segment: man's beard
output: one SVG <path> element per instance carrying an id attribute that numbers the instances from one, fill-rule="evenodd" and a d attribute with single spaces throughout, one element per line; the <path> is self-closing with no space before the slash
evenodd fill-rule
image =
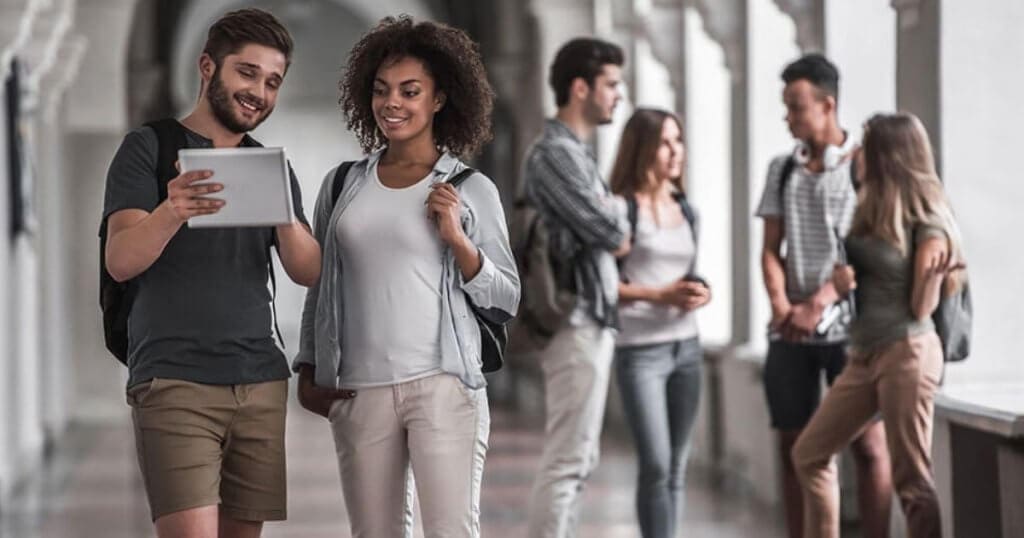
<path id="1" fill-rule="evenodd" d="M 586 103 L 585 114 L 590 121 L 595 125 L 607 125 L 613 122 L 613 114 L 605 115 L 603 110 L 594 100 L 588 100 Z"/>
<path id="2" fill-rule="evenodd" d="M 235 115 L 233 108 L 233 97 L 228 95 L 220 76 L 220 68 L 218 68 L 211 80 L 207 94 L 207 98 L 210 104 L 213 114 L 222 125 L 232 132 L 238 134 L 244 134 L 255 129 L 270 115 L 272 108 L 265 108 L 262 112 L 251 124 L 247 124 Z"/>

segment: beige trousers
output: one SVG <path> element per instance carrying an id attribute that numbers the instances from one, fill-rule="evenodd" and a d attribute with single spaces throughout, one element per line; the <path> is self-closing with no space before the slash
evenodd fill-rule
<path id="1" fill-rule="evenodd" d="M 929 538 L 941 536 L 939 509 L 931 468 L 931 443 L 935 394 L 942 374 L 943 358 L 940 341 L 934 331 L 897 340 L 865 356 L 852 356 L 795 444 L 792 457 L 804 491 L 804 536 L 808 538 L 839 538 L 839 495 L 836 469 L 832 457 L 858 435 L 866 424 L 879 412 L 884 423 L 893 470 L 894 485 L 907 519 L 910 538 Z"/>
<path id="2" fill-rule="evenodd" d="M 592 324 L 579 327 L 566 327 L 559 331 L 542 354 L 540 362 L 544 377 L 546 412 L 545 443 L 540 468 L 532 492 L 527 536 L 531 538 L 564 538 L 576 536 L 584 484 L 598 464 L 599 443 L 607 396 L 611 364 L 614 353 L 613 330 Z"/>
<path id="3" fill-rule="evenodd" d="M 489 435 L 490 419 L 486 391 L 469 389 L 453 375 L 442 374 L 395 385 L 357 390 L 355 398 L 335 401 L 329 413 L 334 435 L 345 503 L 350 518 L 352 538 L 390 538 L 411 537 L 412 493 L 418 497 L 425 538 L 474 538 L 480 535 L 480 488 Z"/>

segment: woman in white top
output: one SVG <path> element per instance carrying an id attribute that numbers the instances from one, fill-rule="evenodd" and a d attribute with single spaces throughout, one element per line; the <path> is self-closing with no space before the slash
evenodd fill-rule
<path id="1" fill-rule="evenodd" d="M 480 486 L 489 433 L 489 418 L 481 351 L 483 340 L 476 315 L 498 324 L 509 321 L 516 311 L 520 289 L 497 190 L 488 177 L 475 171 L 456 187 L 448 183 L 468 169 L 456 156 L 474 154 L 490 137 L 491 90 L 475 44 L 462 30 L 403 17 L 385 19 L 353 47 L 342 82 L 342 107 L 349 125 L 369 156 L 347 167 L 330 171 L 321 187 L 314 220 L 315 234 L 324 250 L 320 281 L 308 293 L 303 317 L 301 347 L 294 366 L 300 372 L 299 397 L 303 407 L 329 418 L 334 434 L 345 501 L 353 536 L 371 538 L 411 536 L 412 492 L 417 493 L 426 537 L 478 537 Z"/>
<path id="2" fill-rule="evenodd" d="M 706 283 L 693 274 L 697 251 L 694 213 L 686 200 L 683 179 L 684 150 L 681 121 L 672 114 L 661 110 L 638 109 L 626 125 L 610 182 L 620 213 L 631 222 L 632 250 L 620 260 L 619 313 L 620 330 L 616 342 L 616 373 L 625 411 L 633 432 L 639 461 L 636 507 L 643 538 L 670 538 L 676 536 L 676 524 L 682 509 L 684 477 L 690 436 L 698 410 L 702 355 L 694 311 L 708 303 L 711 293 Z"/>

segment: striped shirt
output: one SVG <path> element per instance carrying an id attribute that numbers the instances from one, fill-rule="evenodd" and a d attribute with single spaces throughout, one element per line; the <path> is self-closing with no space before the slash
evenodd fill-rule
<path id="1" fill-rule="evenodd" d="M 558 119 L 549 119 L 541 136 L 527 152 L 523 172 L 524 192 L 528 203 L 536 208 L 551 238 L 553 255 L 572 262 L 579 303 L 569 321 L 574 325 L 582 324 L 588 318 L 605 327 L 617 327 L 618 271 L 612 253 L 623 243 L 627 224 L 620 219 L 612 204 L 611 195 L 598 170 L 597 162 L 591 149 Z"/>
<path id="2" fill-rule="evenodd" d="M 840 239 L 848 233 L 856 205 L 856 196 L 851 177 L 851 159 L 844 159 L 839 164 L 820 173 L 814 173 L 807 170 L 799 156 L 795 156 L 797 163 L 786 183 L 784 191 L 780 196 L 781 174 L 790 155 L 782 155 L 773 159 L 769 167 L 766 183 L 756 215 L 763 218 L 782 217 L 785 227 L 785 276 L 787 298 L 794 303 L 805 302 L 830 279 L 834 265 L 840 258 Z M 814 343 L 839 342 L 846 339 L 848 332 L 848 320 L 835 323 L 826 335 L 811 337 Z M 848 139 L 843 149 L 848 151 L 854 144 Z"/>

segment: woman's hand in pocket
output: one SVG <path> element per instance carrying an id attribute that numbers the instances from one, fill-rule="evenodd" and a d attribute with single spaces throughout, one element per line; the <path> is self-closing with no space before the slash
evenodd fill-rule
<path id="1" fill-rule="evenodd" d="M 355 391 L 334 389 L 317 386 L 314 381 L 314 367 L 306 365 L 300 367 L 298 390 L 298 397 L 300 404 L 304 408 L 327 419 L 331 406 L 335 400 L 355 398 Z"/>

